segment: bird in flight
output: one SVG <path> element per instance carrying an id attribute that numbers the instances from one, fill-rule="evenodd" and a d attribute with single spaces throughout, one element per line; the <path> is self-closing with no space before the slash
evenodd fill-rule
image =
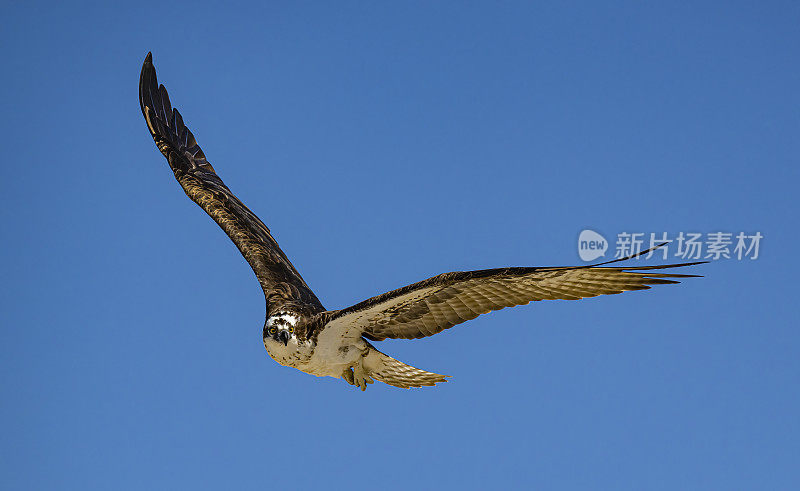
<path id="1" fill-rule="evenodd" d="M 311 375 L 338 377 L 363 390 L 375 380 L 400 388 L 430 386 L 446 381 L 447 376 L 425 371 L 399 361 L 379 351 L 371 342 L 390 338 L 415 339 L 430 336 L 489 312 L 542 300 L 565 299 L 572 300 L 627 291 L 649 289 L 651 285 L 677 283 L 675 279 L 697 276 L 653 271 L 695 265 L 690 263 L 625 268 L 603 266 L 640 255 L 588 266 L 558 267 L 516 267 L 445 273 L 377 296 L 340 310 L 326 310 L 281 249 L 267 227 L 225 185 L 207 159 L 177 109 L 172 108 L 166 89 L 158 84 L 151 53 L 147 54 L 142 67 L 139 89 L 140 105 L 150 133 L 188 197 L 204 209 L 231 239 L 252 268 L 263 290 L 266 301 L 266 319 L 263 328 L 263 343 L 269 355 L 280 364 L 296 368 Z"/>

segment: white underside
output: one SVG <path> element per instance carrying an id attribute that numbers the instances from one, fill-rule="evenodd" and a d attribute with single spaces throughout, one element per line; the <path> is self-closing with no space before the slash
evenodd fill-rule
<path id="1" fill-rule="evenodd" d="M 320 377 L 329 376 L 337 378 L 341 377 L 344 371 L 358 364 L 363 356 L 368 352 L 369 348 L 364 340 L 360 338 L 344 337 L 330 329 L 324 329 L 320 334 L 315 345 L 310 342 L 299 342 L 293 334 L 286 345 L 269 338 L 265 339 L 264 344 L 270 356 L 279 364 L 296 368 L 306 373 Z"/>

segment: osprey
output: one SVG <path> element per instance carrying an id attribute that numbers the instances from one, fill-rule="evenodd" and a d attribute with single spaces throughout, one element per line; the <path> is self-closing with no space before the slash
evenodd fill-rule
<path id="1" fill-rule="evenodd" d="M 224 184 L 185 125 L 177 109 L 172 108 L 166 89 L 158 84 L 152 56 L 149 52 L 142 67 L 139 89 L 140 106 L 150 132 L 158 148 L 167 159 L 175 177 L 189 197 L 207 212 L 232 240 L 257 275 L 266 299 L 266 318 L 263 328 L 263 342 L 268 353 L 277 362 L 316 376 L 340 377 L 363 390 L 375 380 L 400 388 L 430 386 L 446 381 L 447 376 L 425 371 L 403 363 L 379 351 L 370 342 L 391 338 L 414 339 L 430 336 L 488 312 L 540 300 L 563 299 L 573 300 L 626 291 L 647 289 L 656 284 L 679 283 L 673 279 L 695 276 L 651 271 L 699 264 L 689 263 L 626 268 L 601 266 L 640 255 L 588 266 L 564 267 L 517 267 L 445 273 L 366 300 L 342 310 L 326 310 L 281 249 L 267 227 Z"/>

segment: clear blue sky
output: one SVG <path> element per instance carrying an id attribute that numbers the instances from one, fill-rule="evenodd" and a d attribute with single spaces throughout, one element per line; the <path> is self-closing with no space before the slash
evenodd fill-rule
<path id="1" fill-rule="evenodd" d="M 1 8 L 4 73 L 0 97 L 4 185 L 0 407 L 0 486 L 4 489 L 271 489 L 284 488 L 463 489 L 521 485 L 547 489 L 797 489 L 800 484 L 800 336 L 796 303 L 800 104 L 800 9 L 796 2 L 710 2 L 667 7 L 629 3 L 567 2 L 554 7 L 526 2 L 262 2 L 242 3 L 152 2 L 42 3 L 6 2 Z M 653 290 L 572 302 L 543 302 L 490 314 L 426 340 L 382 342 L 381 349 L 420 368 L 455 376 L 441 387 L 409 391 L 376 384 L 363 394 L 337 379 L 319 379 L 273 363 L 262 346 L 264 299 L 252 272 L 223 232 L 183 194 L 146 130 L 136 97 L 140 63 L 150 49 L 162 82 L 224 181 L 269 227 L 323 303 L 331 310 L 445 271 L 517 265 L 580 264 L 575 239 L 585 227 L 612 236 L 619 232 L 760 232 L 764 237 L 759 260 L 721 260 L 696 269 L 707 277 Z"/>

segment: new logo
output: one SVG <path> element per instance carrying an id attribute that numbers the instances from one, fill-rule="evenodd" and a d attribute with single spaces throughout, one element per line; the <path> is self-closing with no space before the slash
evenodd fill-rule
<path id="1" fill-rule="evenodd" d="M 585 228 L 580 234 L 578 240 L 578 252 L 581 260 L 589 262 L 604 256 L 608 248 L 608 242 L 603 236 L 596 232 Z"/>

